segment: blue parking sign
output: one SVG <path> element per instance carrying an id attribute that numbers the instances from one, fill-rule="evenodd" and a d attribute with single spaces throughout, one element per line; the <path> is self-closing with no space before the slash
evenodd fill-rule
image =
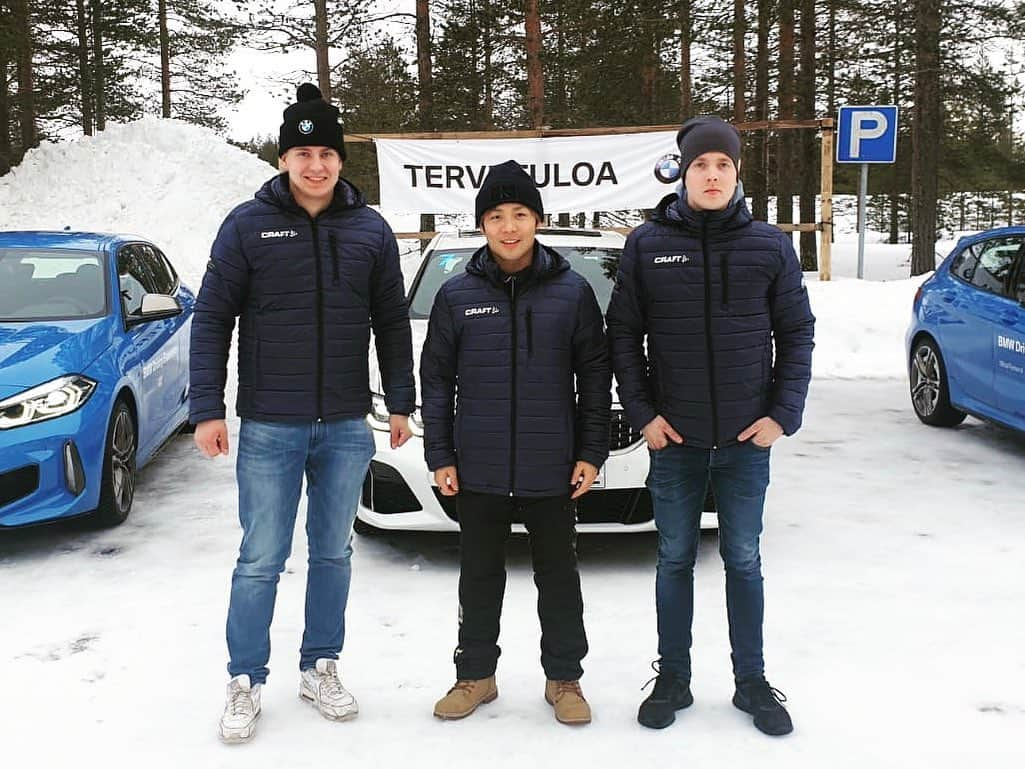
<path id="1" fill-rule="evenodd" d="M 896 153 L 898 106 L 845 106 L 839 108 L 837 139 L 837 163 L 883 164 L 894 163 Z"/>

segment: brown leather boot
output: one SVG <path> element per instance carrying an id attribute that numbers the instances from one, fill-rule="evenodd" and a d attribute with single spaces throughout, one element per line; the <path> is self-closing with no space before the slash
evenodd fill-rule
<path id="1" fill-rule="evenodd" d="M 547 680 L 545 694 L 546 701 L 554 707 L 556 719 L 563 724 L 574 725 L 583 725 L 591 722 L 591 710 L 582 692 L 579 681 L 563 681 Z"/>
<path id="2" fill-rule="evenodd" d="M 491 702 L 497 698 L 498 694 L 495 677 L 477 680 L 459 679 L 442 699 L 437 702 L 434 708 L 434 715 L 439 718 L 449 720 L 460 719 L 468 716 L 474 712 L 479 705 Z"/>

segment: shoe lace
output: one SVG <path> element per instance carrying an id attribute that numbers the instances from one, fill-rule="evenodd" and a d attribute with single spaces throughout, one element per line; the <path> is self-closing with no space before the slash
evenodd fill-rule
<path id="1" fill-rule="evenodd" d="M 329 699 L 344 696 L 345 690 L 334 668 L 329 668 L 326 672 L 318 674 L 322 695 L 326 695 Z"/>
<path id="2" fill-rule="evenodd" d="M 582 690 L 579 681 L 564 681 L 560 680 L 555 682 L 556 686 L 555 698 L 557 699 L 567 693 L 572 693 L 582 698 L 583 698 Z"/>
<path id="3" fill-rule="evenodd" d="M 241 686 L 233 685 L 229 700 L 229 708 L 231 715 L 235 716 L 250 713 L 253 709 L 253 705 L 250 691 L 245 690 Z"/>
<path id="4" fill-rule="evenodd" d="M 451 694 L 454 692 L 459 691 L 470 693 L 474 685 L 475 681 L 470 679 L 458 679 L 448 693 Z"/>
<path id="5" fill-rule="evenodd" d="M 786 702 L 787 698 L 783 692 L 772 686 L 766 680 L 762 679 L 751 684 L 750 695 L 751 700 L 760 707 L 772 709 Z"/>
<path id="6" fill-rule="evenodd" d="M 651 662 L 651 668 L 657 674 L 644 683 L 640 691 L 644 691 L 654 680 L 655 684 L 652 694 L 656 699 L 669 696 L 669 690 L 675 678 L 671 673 L 661 671 L 657 660 Z"/>

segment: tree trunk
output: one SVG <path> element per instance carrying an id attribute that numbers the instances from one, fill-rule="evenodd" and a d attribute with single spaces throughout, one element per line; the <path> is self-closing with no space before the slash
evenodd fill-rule
<path id="1" fill-rule="evenodd" d="M 770 33 L 772 0 L 758 0 L 757 15 L 757 44 L 756 53 L 754 121 L 769 120 L 769 37 Z M 750 171 L 744 174 L 744 178 L 750 180 L 750 192 L 752 200 L 752 213 L 755 219 L 766 222 L 768 215 L 768 153 L 769 149 L 768 132 L 764 130 L 754 132 L 749 158 L 752 164 Z"/>
<path id="2" fill-rule="evenodd" d="M 89 61 L 88 19 L 85 6 L 85 0 L 76 0 L 76 15 L 77 39 L 79 94 L 82 130 L 85 135 L 93 135 L 93 111 L 92 78 Z"/>
<path id="3" fill-rule="evenodd" d="M 483 103 L 485 120 L 483 126 L 485 130 L 492 130 L 494 126 L 494 82 L 492 62 L 494 49 L 492 8 L 490 0 L 485 0 L 483 4 L 483 16 L 480 26 L 483 38 L 483 59 L 484 63 L 483 80 Z"/>
<path id="4" fill-rule="evenodd" d="M 734 94 L 733 111 L 734 122 L 741 123 L 746 121 L 746 100 L 745 96 L 746 88 L 745 38 L 746 29 L 745 0 L 734 0 L 733 47 L 733 90 Z"/>
<path id="5" fill-rule="evenodd" d="M 95 124 L 98 131 L 105 130 L 106 112 L 106 90 L 104 66 L 102 24 L 102 0 L 93 0 L 90 4 L 92 12 L 93 48 L 93 91 L 95 111 Z"/>
<path id="6" fill-rule="evenodd" d="M 10 134 L 11 122 L 10 97 L 8 89 L 8 52 L 6 48 L 0 48 L 0 175 L 6 174 L 10 170 L 12 163 L 12 150 Z"/>
<path id="7" fill-rule="evenodd" d="M 941 137 L 942 104 L 940 94 L 940 34 L 941 0 L 914 0 L 915 14 L 916 57 L 912 137 L 912 175 L 911 186 L 913 239 L 912 243 L 911 276 L 919 275 L 935 270 L 936 213 L 938 192 L 938 172 Z"/>
<path id="8" fill-rule="evenodd" d="M 544 123 L 544 107 L 543 76 L 541 58 L 541 51 L 542 45 L 539 6 L 539 0 L 525 0 L 525 19 L 528 101 L 528 109 L 532 127 L 536 129 L 542 127 Z"/>
<path id="9" fill-rule="evenodd" d="M 779 7 L 780 20 L 779 65 L 779 80 L 778 95 L 780 120 L 786 120 L 794 118 L 794 0 L 780 0 Z M 780 130 L 779 135 L 776 173 L 777 223 L 793 223 L 793 206 L 792 202 L 794 173 L 793 152 L 793 130 Z"/>
<path id="10" fill-rule="evenodd" d="M 315 16 L 315 45 L 318 85 L 325 101 L 330 101 L 331 93 L 328 33 L 327 0 L 313 0 Z"/>
<path id="11" fill-rule="evenodd" d="M 13 4 L 14 28 L 17 32 L 19 43 L 16 50 L 16 60 L 18 88 L 18 108 L 20 127 L 21 149 L 22 153 L 38 144 L 34 96 L 34 78 L 33 59 L 34 47 L 32 34 L 31 15 L 28 0 L 14 0 Z"/>
<path id="12" fill-rule="evenodd" d="M 432 58 L 430 28 L 430 7 L 429 0 L 416 0 L 416 28 L 419 98 L 418 104 L 421 130 L 426 131 L 434 130 L 432 64 Z"/>
<path id="13" fill-rule="evenodd" d="M 798 118 L 808 120 L 815 119 L 816 49 L 816 0 L 801 0 L 800 31 L 800 66 L 798 78 Z M 819 178 L 819 154 L 814 135 L 811 130 L 801 129 L 797 135 L 800 148 L 799 192 L 800 222 L 807 223 L 816 221 L 816 196 Z M 814 271 L 818 269 L 816 232 L 801 232 L 799 238 L 802 270 Z"/>
<path id="14" fill-rule="evenodd" d="M 693 26 L 691 0 L 681 0 L 679 7 L 680 29 L 680 118 L 682 123 L 691 117 L 693 112 L 691 58 L 691 50 Z"/>
<path id="15" fill-rule="evenodd" d="M 167 22 L 167 0 L 158 0 L 158 13 L 161 77 L 162 111 L 162 118 L 171 118 L 171 98 L 170 65 L 169 36 Z"/>

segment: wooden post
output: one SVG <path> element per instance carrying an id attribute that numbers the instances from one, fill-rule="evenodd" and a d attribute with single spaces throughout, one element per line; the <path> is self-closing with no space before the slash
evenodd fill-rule
<path id="1" fill-rule="evenodd" d="M 820 222 L 821 228 L 819 262 L 819 281 L 831 281 L 831 248 L 833 233 L 833 221 L 832 206 L 833 184 L 834 128 L 833 119 L 828 118 L 821 121 L 821 204 Z"/>

